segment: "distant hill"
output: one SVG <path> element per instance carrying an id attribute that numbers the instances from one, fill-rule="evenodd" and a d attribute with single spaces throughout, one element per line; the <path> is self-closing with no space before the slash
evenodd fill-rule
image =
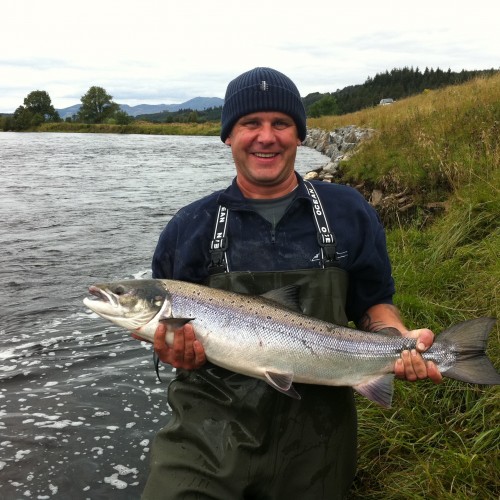
<path id="1" fill-rule="evenodd" d="M 479 76 L 488 77 L 499 73 L 500 69 L 476 70 L 464 70 L 460 72 L 444 71 L 440 69 L 426 68 L 421 72 L 419 68 L 405 67 L 392 69 L 368 78 L 363 84 L 351 85 L 333 92 L 321 93 L 317 92 L 311 93 L 302 98 L 308 117 L 332 114 L 342 115 L 378 105 L 381 99 L 388 98 L 399 100 L 421 93 L 426 90 L 438 89 L 450 85 L 459 85 Z M 131 116 L 153 122 L 184 121 L 190 121 L 189 111 L 204 112 L 209 111 L 197 119 L 204 121 L 215 121 L 220 120 L 220 107 L 225 103 L 223 99 L 215 97 L 197 97 L 179 104 L 159 104 L 155 105 L 145 104 L 134 106 L 119 104 L 120 108 Z M 331 102 L 331 97 L 335 100 L 336 110 L 315 114 L 311 108 L 316 105 L 321 112 L 321 102 L 328 98 Z M 58 109 L 59 116 L 64 120 L 77 114 L 81 104 L 77 104 L 63 109 Z M 168 115 L 175 112 L 175 116 Z"/>
<path id="2" fill-rule="evenodd" d="M 129 115 L 135 117 L 139 115 L 152 114 L 160 113 L 164 111 L 175 112 L 184 109 L 190 109 L 196 111 L 201 111 L 213 107 L 223 106 L 224 100 L 216 97 L 197 97 L 179 104 L 160 104 L 154 105 L 146 104 L 142 104 L 134 106 L 130 106 L 125 104 L 119 104 L 120 108 Z M 80 104 L 61 109 L 57 109 L 59 115 L 63 120 L 77 114 L 80 108 Z"/>

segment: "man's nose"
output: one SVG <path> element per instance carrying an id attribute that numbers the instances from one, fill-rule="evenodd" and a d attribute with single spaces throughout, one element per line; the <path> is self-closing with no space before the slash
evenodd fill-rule
<path id="1" fill-rule="evenodd" d="M 261 142 L 265 143 L 274 142 L 275 140 L 275 132 L 272 126 L 272 124 L 267 124 L 265 123 L 260 127 L 258 136 L 258 140 Z"/>

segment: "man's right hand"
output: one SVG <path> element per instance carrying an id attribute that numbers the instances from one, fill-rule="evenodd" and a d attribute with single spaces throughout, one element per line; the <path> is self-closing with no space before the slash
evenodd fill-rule
<path id="1" fill-rule="evenodd" d="M 169 364 L 176 368 L 191 370 L 201 367 L 206 361 L 205 351 L 201 343 L 196 339 L 192 325 L 188 323 L 179 329 L 175 330 L 173 344 L 172 346 L 167 345 L 166 340 L 167 329 L 165 324 L 160 323 L 155 332 L 154 339 L 154 349 L 161 361 Z"/>

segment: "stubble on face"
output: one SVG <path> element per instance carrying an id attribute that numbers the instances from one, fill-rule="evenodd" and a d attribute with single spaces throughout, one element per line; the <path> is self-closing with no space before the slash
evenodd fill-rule
<path id="1" fill-rule="evenodd" d="M 237 182 L 245 197 L 254 198 L 273 198 L 283 196 L 289 192 L 298 184 L 294 171 L 297 148 L 301 143 L 295 123 L 291 117 L 281 112 L 258 112 L 241 117 L 234 126 L 226 142 L 231 147 L 237 173 Z"/>

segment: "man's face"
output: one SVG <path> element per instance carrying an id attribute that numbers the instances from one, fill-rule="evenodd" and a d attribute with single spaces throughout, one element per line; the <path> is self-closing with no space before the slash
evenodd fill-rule
<path id="1" fill-rule="evenodd" d="M 231 147 L 237 173 L 239 187 L 248 188 L 253 192 L 261 190 L 264 195 L 270 188 L 276 188 L 291 181 L 292 175 L 295 180 L 294 167 L 297 148 L 301 143 L 294 120 L 289 116 L 280 112 L 256 112 L 241 117 L 235 124 L 225 143 Z"/>

